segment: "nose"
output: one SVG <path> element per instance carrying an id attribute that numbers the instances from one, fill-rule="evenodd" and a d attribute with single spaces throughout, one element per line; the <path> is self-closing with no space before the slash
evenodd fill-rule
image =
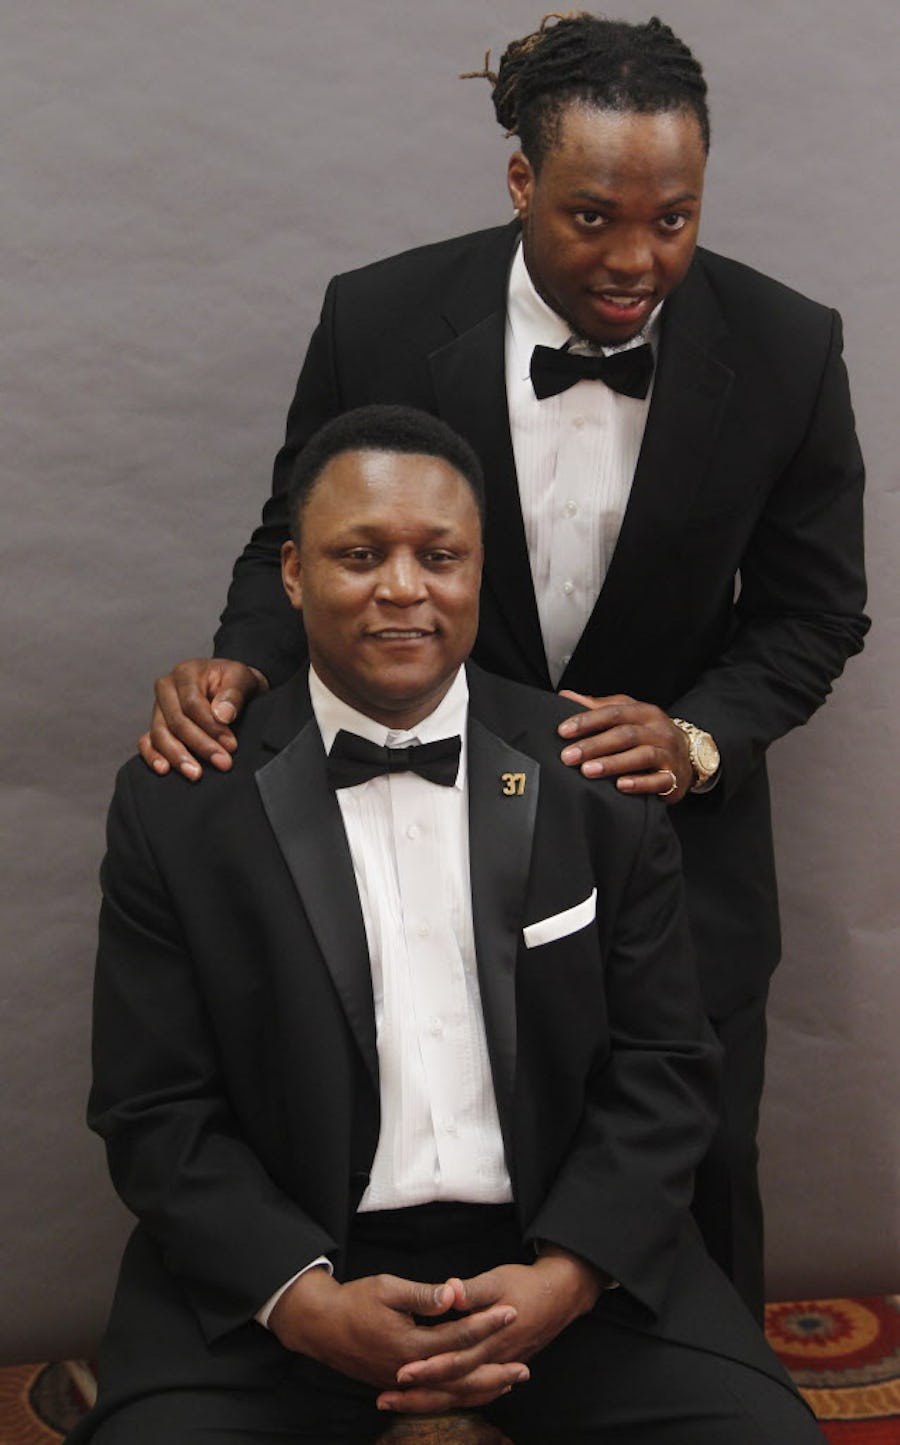
<path id="1" fill-rule="evenodd" d="M 602 263 L 613 282 L 617 284 L 631 283 L 652 275 L 654 258 L 650 239 L 643 227 L 614 227 L 605 238 L 606 243 L 601 254 Z"/>
<path id="2" fill-rule="evenodd" d="M 409 607 L 423 600 L 426 594 L 425 575 L 416 556 L 401 554 L 387 558 L 380 570 L 375 594 L 378 601 L 402 607 Z"/>

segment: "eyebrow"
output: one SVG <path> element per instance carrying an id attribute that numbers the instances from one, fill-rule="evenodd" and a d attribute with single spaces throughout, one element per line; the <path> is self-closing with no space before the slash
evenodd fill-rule
<path id="1" fill-rule="evenodd" d="M 613 210 L 619 209 L 619 203 L 611 197 L 607 197 L 586 189 L 578 189 L 572 193 L 573 200 L 585 201 L 598 208 Z M 698 198 L 697 193 L 685 192 L 662 201 L 657 209 L 664 212 L 687 202 L 696 202 Z"/>
<path id="2" fill-rule="evenodd" d="M 353 522 L 351 520 L 340 535 L 340 541 L 345 541 L 350 538 L 358 538 L 363 540 L 383 538 L 385 531 L 385 523 L 377 523 Z M 428 538 L 439 538 L 453 533 L 453 528 L 446 524 L 434 523 L 428 534 Z"/>

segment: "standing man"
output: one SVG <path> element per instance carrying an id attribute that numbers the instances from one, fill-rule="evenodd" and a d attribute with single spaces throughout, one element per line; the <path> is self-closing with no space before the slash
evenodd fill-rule
<path id="1" fill-rule="evenodd" d="M 621 791 L 665 796 L 680 838 L 705 1000 L 726 1055 L 721 1127 L 698 1179 L 696 1213 L 709 1248 L 758 1315 L 763 1305 L 762 1222 L 756 1175 L 756 1130 L 763 1075 L 766 994 L 780 945 L 765 753 L 769 743 L 809 718 L 866 634 L 861 518 L 862 465 L 855 436 L 837 314 L 734 262 L 697 248 L 709 126 L 702 70 L 685 45 L 659 20 L 635 26 L 581 15 L 560 20 L 509 46 L 491 83 L 498 122 L 520 140 L 507 172 L 516 218 L 510 225 L 416 250 L 331 281 L 299 381 L 263 521 L 238 561 L 215 647 L 217 658 L 181 664 L 157 685 L 157 709 L 140 751 L 159 772 L 173 766 L 195 779 L 203 762 L 227 770 L 237 743 L 228 726 L 249 695 L 286 677 L 303 650 L 279 584 L 278 552 L 286 534 L 285 488 L 294 456 L 315 428 L 340 410 L 371 401 L 409 402 L 446 418 L 476 447 L 487 477 L 486 561 L 476 659 L 495 673 L 575 697 L 585 710 L 562 727 L 564 761 L 591 777 L 615 777 Z"/>
<path id="2" fill-rule="evenodd" d="M 98 1408 L 71 1440 L 106 1445 L 370 1445 L 398 1414 L 481 1406 L 517 1445 L 575 1445 L 626 1438 L 635 1445 L 822 1445 L 817 1427 L 733 1290 L 705 1253 L 688 1212 L 692 1173 L 714 1123 L 717 1049 L 704 1017 L 691 956 L 676 843 L 663 806 L 586 780 L 560 762 L 553 730 L 566 705 L 463 664 L 476 634 L 482 556 L 479 465 L 471 449 L 438 419 L 400 407 L 372 407 L 337 417 L 314 438 L 294 468 L 283 583 L 305 619 L 311 665 L 246 711 L 233 776 L 209 775 L 196 790 L 152 775 L 135 758 L 120 773 L 110 814 L 96 985 L 91 1122 L 105 1140 L 115 1185 L 139 1221 L 127 1249 L 102 1357 Z"/>

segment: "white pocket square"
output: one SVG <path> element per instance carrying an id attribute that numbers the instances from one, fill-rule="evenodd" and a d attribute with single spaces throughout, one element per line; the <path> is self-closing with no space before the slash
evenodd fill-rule
<path id="1" fill-rule="evenodd" d="M 589 896 L 581 902 L 561 912 L 522 928 L 525 946 L 530 949 L 564 937 L 585 927 L 596 918 L 596 909 L 597 891 L 595 887 Z"/>

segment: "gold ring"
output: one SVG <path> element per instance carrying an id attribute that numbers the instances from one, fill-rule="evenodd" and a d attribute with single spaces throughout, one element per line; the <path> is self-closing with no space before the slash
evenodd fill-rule
<path id="1" fill-rule="evenodd" d="M 661 798 L 665 798 L 673 794 L 678 789 L 678 781 L 675 773 L 670 769 L 662 769 L 661 771 L 668 774 L 672 781 L 670 787 L 664 791 L 657 794 Z"/>

